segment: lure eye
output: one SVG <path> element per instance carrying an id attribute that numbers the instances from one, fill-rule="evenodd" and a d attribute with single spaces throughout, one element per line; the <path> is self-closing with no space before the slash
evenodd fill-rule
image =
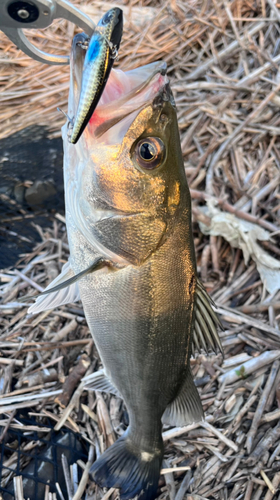
<path id="1" fill-rule="evenodd" d="M 165 158 L 165 147 L 163 142 L 160 138 L 152 137 L 146 137 L 138 142 L 135 149 L 134 154 L 135 159 L 141 168 L 148 169 L 152 170 L 160 166 Z"/>
<path id="2" fill-rule="evenodd" d="M 111 20 L 112 16 L 112 14 L 111 10 L 109 11 L 103 16 L 102 20 L 102 24 L 104 25 L 108 24 Z"/>

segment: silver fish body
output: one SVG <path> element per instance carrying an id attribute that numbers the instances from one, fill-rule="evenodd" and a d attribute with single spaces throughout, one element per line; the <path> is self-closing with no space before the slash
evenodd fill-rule
<path id="1" fill-rule="evenodd" d="M 201 419 L 203 414 L 200 398 L 193 382 L 189 361 L 193 346 L 220 349 L 217 331 L 218 320 L 209 302 L 209 297 L 197 278 L 191 222 L 191 202 L 184 169 L 174 102 L 163 63 L 154 63 L 145 67 L 124 73 L 119 70 L 113 70 L 94 114 L 76 146 L 67 142 L 67 126 L 63 128 L 66 217 L 71 260 L 53 284 L 62 289 L 39 300 L 31 309 L 36 312 L 48 308 L 76 299 L 78 289 L 83 305 L 87 321 L 105 369 L 92 375 L 91 384 L 94 389 L 121 394 L 129 412 L 129 428 L 92 466 L 91 477 L 101 486 L 120 488 L 121 499 L 155 499 L 163 455 L 162 422 L 172 425 L 184 425 Z M 79 71 L 81 53 L 73 45 L 70 92 L 69 97 L 69 115 L 75 109 L 81 78 Z M 62 281 L 70 278 L 70 286 L 64 289 Z"/>
<path id="2" fill-rule="evenodd" d="M 135 140 L 133 135 L 124 137 L 116 166 L 121 164 L 120 175 L 112 171 L 113 167 L 109 159 L 104 158 L 95 170 L 98 185 L 92 186 L 92 191 L 83 203 L 94 201 L 95 209 L 110 214 L 91 224 L 92 234 L 103 247 L 117 255 L 107 273 L 92 273 L 79 280 L 79 288 L 86 318 L 102 360 L 108 379 L 122 396 L 127 406 L 130 424 L 126 434 L 95 463 L 91 471 L 93 479 L 100 485 L 121 488 L 121 498 L 132 498 L 143 489 L 145 498 L 153 498 L 156 494 L 158 478 L 163 454 L 163 444 L 161 434 L 163 413 L 173 413 L 169 406 L 187 382 L 190 408 L 185 408 L 184 422 L 201 420 L 203 413 L 198 395 L 192 381 L 188 362 L 191 351 L 196 275 L 193 241 L 190 237 L 191 212 L 189 195 L 182 160 L 177 151 L 179 140 L 177 127 L 172 127 L 177 118 L 173 105 L 157 94 L 155 99 L 139 113 L 133 124 L 138 132 L 151 128 L 156 137 L 168 137 L 168 153 L 177 164 L 175 168 L 167 169 L 160 179 L 149 173 L 149 180 L 145 183 L 144 174 L 136 170 L 138 175 L 134 176 L 128 164 L 128 154 Z M 112 205 L 116 194 L 124 200 L 121 209 L 113 213 Z M 177 424 L 176 417 L 166 415 L 166 421 Z M 93 253 L 83 246 L 88 262 Z M 84 170 L 84 184 L 89 186 L 89 178 Z M 76 241 L 70 244 L 77 246 L 77 233 L 72 238 Z M 150 206 L 154 200 L 155 205 L 151 213 Z"/>

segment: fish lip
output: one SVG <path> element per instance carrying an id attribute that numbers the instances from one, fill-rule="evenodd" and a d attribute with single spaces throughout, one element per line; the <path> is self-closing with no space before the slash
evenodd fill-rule
<path id="1" fill-rule="evenodd" d="M 170 83 L 168 82 L 160 89 L 158 93 L 155 97 L 152 104 L 153 105 L 153 109 L 162 108 L 164 102 L 170 102 L 173 107 L 176 108 L 175 100 L 171 89 Z"/>

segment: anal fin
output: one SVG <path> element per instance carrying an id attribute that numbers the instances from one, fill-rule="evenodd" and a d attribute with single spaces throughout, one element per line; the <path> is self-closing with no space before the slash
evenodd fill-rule
<path id="1" fill-rule="evenodd" d="M 85 388 L 89 390 L 95 390 L 99 391 L 113 394 L 119 397 L 122 397 L 116 388 L 109 379 L 105 373 L 105 369 L 101 369 L 94 373 L 87 376 L 87 377 L 83 378 L 83 382 L 85 383 Z"/>
<path id="2" fill-rule="evenodd" d="M 202 421 L 204 414 L 200 398 L 197 389 L 194 384 L 192 374 L 189 367 L 185 379 L 176 397 L 167 407 L 162 417 L 162 423 L 175 426 L 184 426 L 192 423 Z"/>

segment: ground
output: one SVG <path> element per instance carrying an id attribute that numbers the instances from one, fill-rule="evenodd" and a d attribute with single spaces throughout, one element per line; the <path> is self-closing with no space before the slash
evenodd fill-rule
<path id="1" fill-rule="evenodd" d="M 125 28 L 118 65 L 125 70 L 160 59 L 166 60 L 177 107 L 182 148 L 193 205 L 193 229 L 198 265 L 198 274 L 216 304 L 224 329 L 220 334 L 225 356 L 200 353 L 190 362 L 206 415 L 205 421 L 187 428 L 164 429 L 165 453 L 165 470 L 160 479 L 158 498 L 248 500 L 277 498 L 280 481 L 280 371 L 279 312 L 280 308 L 279 277 L 280 156 L 279 151 L 280 113 L 280 43 L 280 5 L 271 0 L 201 1 L 125 2 Z M 116 491 L 103 492 L 88 479 L 89 463 L 119 436 L 127 425 L 127 414 L 120 399 L 85 390 L 80 379 L 99 367 L 98 356 L 86 324 L 80 302 L 31 317 L 24 302 L 17 299 L 40 291 L 57 275 L 69 255 L 63 215 L 53 210 L 47 227 L 36 226 L 41 239 L 12 266 L 3 268 L 1 274 L 0 380 L 2 427 L 2 489 L 14 473 L 10 470 L 18 466 L 17 475 L 29 460 L 28 451 L 36 448 L 44 432 L 49 436 L 49 426 L 73 431 L 87 447 L 83 457 L 78 459 L 67 482 L 78 494 L 65 493 L 65 498 L 80 498 L 80 491 L 85 491 L 85 498 L 107 499 L 116 497 Z M 67 67 L 45 66 L 29 59 L 1 34 L 0 43 L 2 65 L 0 70 L 2 139 L 28 126 L 46 126 L 50 138 L 59 137 L 63 116 L 56 111 L 57 105 L 66 111 L 69 74 Z M 67 21 L 58 21 L 54 26 L 40 33 L 34 31 L 34 41 L 46 50 L 68 54 L 74 29 Z M 109 4 L 80 2 L 89 15 L 100 17 Z M 25 189 L 33 186 L 35 180 L 28 176 L 22 181 Z M 28 204 L 18 208 L 24 217 L 32 210 Z M 47 499 L 61 498 L 59 492 L 48 494 Z M 75 481 L 76 473 L 84 471 L 83 478 Z M 7 194 L 0 195 L 15 200 L 15 192 Z M 19 478 L 17 498 L 22 499 Z M 22 454 L 18 461 L 19 438 Z"/>

